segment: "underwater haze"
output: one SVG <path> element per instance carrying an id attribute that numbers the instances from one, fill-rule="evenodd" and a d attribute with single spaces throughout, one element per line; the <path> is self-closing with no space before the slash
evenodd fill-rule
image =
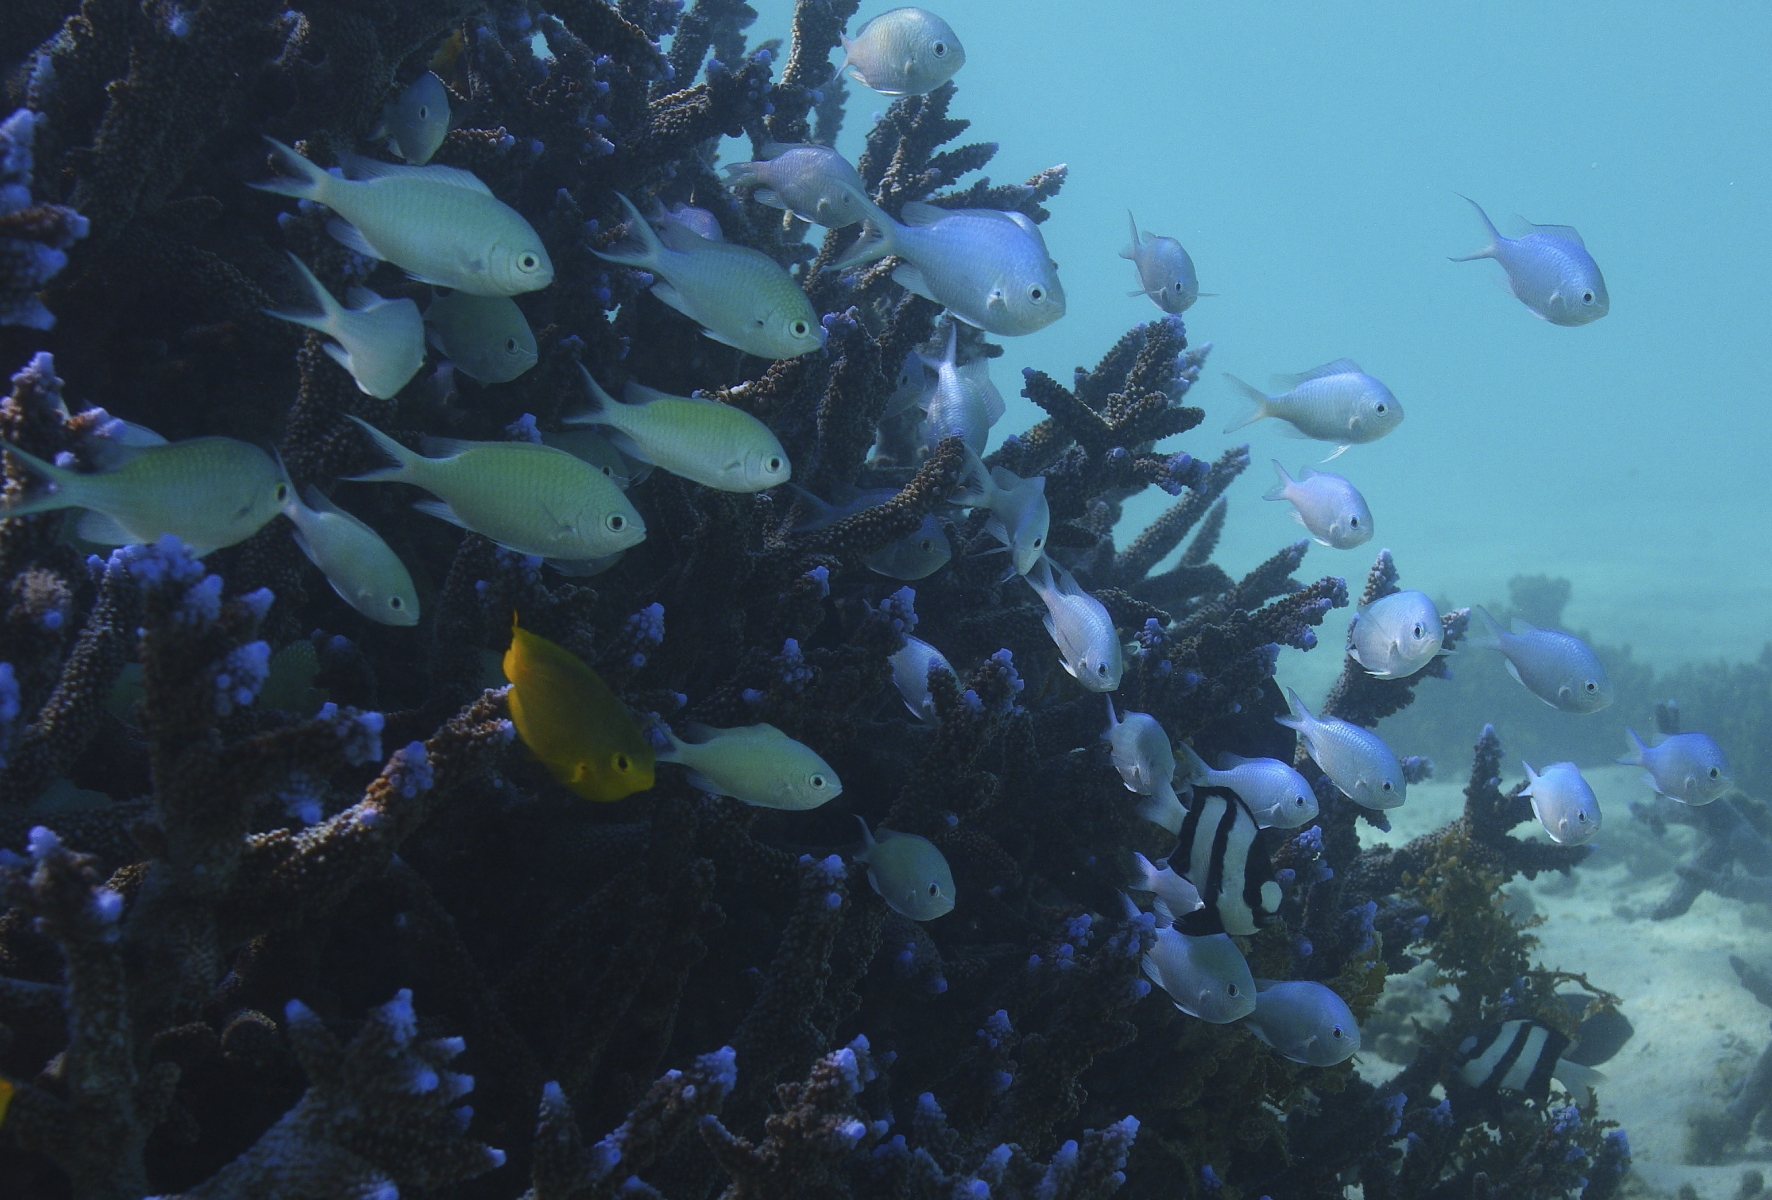
<path id="1" fill-rule="evenodd" d="M 803 0 L 0 0 L 0 944 L 0 1200 L 1753 1200 L 1772 1158 L 1772 616 L 1764 347 L 1772 319 L 1772 7 L 939 0 L 939 9 Z"/>
<path id="2" fill-rule="evenodd" d="M 1759 4 L 1211 4 L 1127 1 L 1084 12 L 1066 0 L 956 1 L 942 10 L 968 48 L 954 112 L 1002 149 L 987 170 L 1000 183 L 1064 161 L 1072 172 L 1044 232 L 1070 298 L 1066 319 L 1011 345 L 996 374 L 1007 395 L 1023 365 L 1065 378 L 1128 322 L 1151 311 L 1124 259 L 1128 207 L 1144 230 L 1179 238 L 1197 265 L 1203 297 L 1185 315 L 1191 341 L 1215 346 L 1209 368 L 1188 399 L 1208 410 L 1202 434 L 1215 434 L 1246 408 L 1219 372 L 1256 383 L 1349 357 L 1390 386 L 1408 414 L 1398 431 L 1325 467 L 1355 480 L 1413 585 L 1461 606 L 1505 597 L 1510 576 L 1549 573 L 1574 583 L 1566 621 L 1663 668 L 1694 660 L 1754 658 L 1772 633 L 1772 578 L 1763 560 L 1772 507 L 1765 452 L 1772 430 L 1762 346 L 1772 319 L 1772 77 L 1763 69 L 1772 13 Z M 1485 243 L 1464 194 L 1481 203 L 1506 235 L 1515 216 L 1580 230 L 1613 295 L 1609 316 L 1574 330 L 1539 321 L 1502 288 L 1496 264 L 1447 262 Z M 1236 575 L 1294 532 L 1284 504 L 1262 504 L 1276 457 L 1293 473 L 1325 452 L 1266 421 L 1221 440 L 1250 442 L 1254 464 L 1235 485 L 1219 559 Z M 1287 652 L 1281 673 L 1323 686 L 1339 664 Z M 872 94 L 855 88 L 840 147 L 858 154 Z M 791 4 L 759 1 L 758 37 L 785 35 Z M 1354 573 L 1364 554 L 1315 548 L 1313 567 Z M 1123 537 L 1160 512 L 1160 494 L 1127 504 Z M 1024 428 L 1037 411 L 1014 398 L 1000 432 Z"/>

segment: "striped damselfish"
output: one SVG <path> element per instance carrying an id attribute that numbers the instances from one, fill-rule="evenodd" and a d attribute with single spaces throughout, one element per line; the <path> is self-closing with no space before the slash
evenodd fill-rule
<path id="1" fill-rule="evenodd" d="M 1282 895 L 1254 818 L 1241 799 L 1198 792 L 1191 803 L 1169 862 L 1196 887 L 1205 906 L 1188 915 L 1177 915 L 1177 927 L 1192 935 L 1221 932 L 1242 936 L 1254 933 L 1278 911 Z"/>
<path id="2" fill-rule="evenodd" d="M 1542 1103 L 1547 1099 L 1552 1077 L 1571 1090 L 1595 1086 L 1606 1079 L 1602 1073 L 1560 1057 L 1571 1045 L 1571 1039 L 1537 1020 L 1515 1019 L 1482 1027 L 1462 1040 L 1456 1049 L 1453 1060 L 1457 1079 L 1470 1088 L 1489 1091 L 1504 1090 L 1520 1092 Z"/>

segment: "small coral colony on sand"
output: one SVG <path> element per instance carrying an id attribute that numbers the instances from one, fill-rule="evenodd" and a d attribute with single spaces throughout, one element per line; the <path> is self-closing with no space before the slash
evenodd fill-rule
<path id="1" fill-rule="evenodd" d="M 1525 784 L 1498 791 L 1499 740 L 1485 731 L 1463 821 L 1391 858 L 1357 845 L 1431 768 L 1373 732 L 1460 642 L 1499 653 L 1519 684 L 1564 713 L 1595 713 L 1614 698 L 1594 651 L 1570 634 L 1437 607 L 1380 553 L 1352 622 L 1343 676 L 1317 710 L 1271 681 L 1280 646 L 1309 650 L 1344 581 L 1294 582 L 1306 541 L 1235 582 L 1209 562 L 1247 446 L 1208 462 L 1154 447 L 1205 417 L 1184 403 L 1211 347 L 1189 348 L 1180 316 L 1206 297 L 1186 248 L 1129 220 L 1133 292 L 1161 309 L 1068 388 L 1030 369 L 1023 391 L 1049 418 L 989 448 L 1005 407 L 990 361 L 1065 315 L 1068 298 L 1041 231 L 1062 167 L 1016 185 L 948 190 L 995 146 L 940 148 L 966 127 L 946 114 L 968 52 L 941 16 L 898 7 L 844 32 L 856 5 L 801 0 L 781 80 L 771 46 L 746 53 L 744 5 L 582 2 L 555 16 L 514 5 L 407 17 L 400 81 L 348 113 L 339 14 L 252 15 L 160 5 L 132 35 L 76 16 L 24 68 L 28 104 L 0 128 L 0 323 L 40 332 L 86 378 L 79 337 L 110 334 L 92 289 L 210 220 L 255 241 L 251 270 L 189 245 L 228 296 L 229 349 L 298 397 L 253 436 L 166 436 L 64 396 L 49 352 L 20 372 L 1 418 L 8 473 L 0 556 L 45 645 L 0 667 L 8 808 L 65 776 L 109 798 L 57 833 L 27 818 L 0 864 L 0 1132 L 92 1196 L 394 1196 L 405 1188 L 516 1196 L 494 1129 L 529 1166 L 535 1197 L 820 1195 L 1087 1198 L 1165 1178 L 1188 1194 L 1339 1195 L 1345 1181 L 1426 1197 L 1484 1170 L 1532 1173 L 1531 1195 L 1612 1195 L 1629 1149 L 1591 1120 L 1596 1071 L 1562 1057 L 1577 1041 L 1513 928 L 1482 924 L 1492 896 L 1516 870 L 1569 869 L 1601 830 L 1600 807 L 1574 763 L 1523 764 Z M 187 120 L 238 142 L 233 209 L 192 192 L 175 222 L 163 189 L 122 204 L 81 173 L 112 158 L 151 78 L 276 52 L 270 92 L 237 70 Z M 1279 380 L 1224 431 L 1270 420 L 1352 463 L 1401 427 L 1404 407 L 1381 380 L 1344 358 Z M 1346 1070 L 1385 974 L 1481 942 L 1494 968 L 1459 967 L 1450 1037 L 1381 1089 Z M 1503 237 L 1476 208 L 1512 295 L 1544 321 L 1578 327 L 1607 313 L 1606 285 L 1576 231 L 1555 225 Z M 322 947 L 356 905 L 386 905 L 408 951 L 366 950 L 376 986 L 393 963 L 457 962 L 451 1000 L 425 1012 L 436 971 L 367 1012 Z M 1374 538 L 1374 513 L 1349 477 L 1276 462 L 1273 490 L 1318 545 L 1348 551 Z M 1628 760 L 1666 797 L 1702 806 L 1732 787 L 1717 743 L 1689 732 L 1646 746 L 1633 735 Z M 894 99 L 854 165 L 832 148 L 849 82 Z M 1122 500 L 1154 483 L 1178 500 L 1126 549 L 1112 543 Z M 140 747 L 140 775 L 108 792 L 88 764 L 101 732 Z M 1280 1156 L 1251 1153 L 1230 1096 L 1258 1096 Z M 132 82 L 74 103 L 111 36 Z M 502 899 L 479 905 L 452 875 L 478 856 Z M 756 159 L 710 170 L 718 136 L 743 133 Z M 104 707 L 139 662 L 141 703 L 127 721 Z M 537 860 L 503 860 L 503 820 L 530 830 Z M 478 1052 L 481 1114 L 453 1103 L 476 1079 L 444 1068 Z M 1139 1040 L 1160 1070 L 1131 1071 L 1123 1048 L 1167 1022 L 1181 1032 Z M 229 1105 L 266 1115 L 251 1131 L 207 1132 Z M 110 113 L 86 158 L 74 153 L 85 111 Z M 37 150 L 79 184 L 57 204 Z M 1141 1120 L 1159 1122 L 1162 1145 L 1128 1159 Z M 189 1154 L 152 1140 L 176 1109 Z M 1530 809 L 1551 846 L 1507 836 Z M 1335 1105 L 1298 1100 L 1330 1068 Z M 618 1130 L 587 1149 L 579 1124 L 610 1119 Z M 1503 1107 L 1538 1123 L 1481 1132 Z M 1106 1108 L 1133 1115 L 1058 1140 Z M 732 941 L 700 963 L 722 911 Z M 356 640 L 306 629 L 360 619 Z M 196 433 L 204 406 L 162 426 Z M 1477 908 L 1444 899 L 1467 876 Z"/>

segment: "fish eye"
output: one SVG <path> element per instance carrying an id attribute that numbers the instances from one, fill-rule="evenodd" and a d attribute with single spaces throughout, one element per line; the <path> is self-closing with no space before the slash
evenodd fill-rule
<path id="1" fill-rule="evenodd" d="M 1236 998 L 1239 994 L 1239 990 L 1236 984 L 1230 983 L 1226 985 L 1228 997 Z"/>
<path id="2" fill-rule="evenodd" d="M 1714 766 L 1709 769 L 1708 774 L 1709 778 L 1714 780 L 1720 778 L 1720 770 Z"/>
<path id="3" fill-rule="evenodd" d="M 809 784 L 815 789 L 823 789 L 827 784 L 826 778 L 821 773 L 815 773 L 809 777 Z"/>
<path id="4" fill-rule="evenodd" d="M 611 514 L 605 518 L 605 525 L 608 530 L 612 532 L 620 532 L 624 530 L 626 526 L 625 517 L 620 514 Z"/>
<path id="5" fill-rule="evenodd" d="M 505 344 L 506 353 L 514 353 L 518 348 L 516 338 L 508 338 Z"/>
<path id="6" fill-rule="evenodd" d="M 1306 807 L 1307 802 L 1305 797 L 1301 795 L 1295 797 L 1295 804 L 1301 808 Z"/>
<path id="7" fill-rule="evenodd" d="M 619 752 L 614 758 L 614 765 L 617 771 L 625 773 L 631 769 L 631 761 L 627 755 Z"/>
<path id="8" fill-rule="evenodd" d="M 276 501 L 281 502 L 287 499 L 289 492 L 287 483 L 280 483 L 276 485 L 274 494 Z"/>
<path id="9" fill-rule="evenodd" d="M 1041 303 L 1045 297 L 1045 292 L 1043 288 L 1036 284 L 1031 286 L 1028 291 L 1028 296 L 1031 301 L 1035 303 Z"/>
<path id="10" fill-rule="evenodd" d="M 932 542 L 928 539 L 922 539 L 919 544 L 920 548 L 927 551 L 932 549 Z M 1715 770 L 1713 767 L 1712 775 L 1715 777 Z"/>
<path id="11" fill-rule="evenodd" d="M 1585 683 L 1586 692 L 1593 693 L 1597 692 L 1597 682 L 1590 680 Z"/>
<path id="12" fill-rule="evenodd" d="M 533 253 L 526 253 L 518 259 L 518 265 L 521 270 L 526 271 L 532 271 L 537 269 L 539 265 L 539 260 Z"/>
<path id="13" fill-rule="evenodd" d="M 797 338 L 806 336 L 809 330 L 808 324 L 803 320 L 795 320 L 790 327 L 792 335 Z"/>
<path id="14" fill-rule="evenodd" d="M 931 882 L 928 886 L 928 892 L 929 896 L 934 897 L 939 894 L 939 889 L 937 883 Z"/>
<path id="15" fill-rule="evenodd" d="M 421 106 L 418 111 L 418 116 L 421 121 L 428 119 L 429 111 L 427 106 Z"/>
<path id="16" fill-rule="evenodd" d="M 947 51 L 947 47 L 945 43 L 938 41 L 933 44 L 932 49 L 933 54 L 938 58 L 946 56 Z"/>
<path id="17" fill-rule="evenodd" d="M 1588 818 L 1585 812 L 1578 812 L 1577 817 L 1578 821 L 1582 823 L 1587 823 Z"/>
<path id="18" fill-rule="evenodd" d="M 1360 523 L 1359 518 L 1356 516 L 1351 518 L 1351 527 L 1357 529 Z"/>
<path id="19" fill-rule="evenodd" d="M 1583 292 L 1583 303 L 1591 304 L 1594 300 L 1594 295 L 1591 291 Z"/>
<path id="20" fill-rule="evenodd" d="M 389 598 L 389 604 L 392 609 L 397 610 L 403 609 L 404 605 L 403 599 L 397 595 Z"/>
<path id="21" fill-rule="evenodd" d="M 780 471 L 783 465 L 780 457 L 776 456 L 772 456 L 765 463 L 766 470 L 772 473 Z"/>
<path id="22" fill-rule="evenodd" d="M 1108 674 L 1108 669 L 1106 663 L 1100 663 L 1097 667 L 1097 674 L 1104 677 Z"/>
<path id="23" fill-rule="evenodd" d="M 1337 1026 L 1332 1027 L 1332 1037 L 1338 1040 L 1342 1039 L 1344 1035 L 1341 1027 Z"/>
<path id="24" fill-rule="evenodd" d="M 1394 790 L 1391 782 L 1387 780 L 1382 783 L 1382 790 L 1389 792 Z"/>
<path id="25" fill-rule="evenodd" d="M 1043 545 L 1044 537 L 1034 539 L 1032 544 L 1035 549 L 1040 549 Z"/>
<path id="26" fill-rule="evenodd" d="M 1413 628 L 1413 636 L 1419 638 L 1425 635 L 1422 627 L 1418 622 Z"/>
<path id="27" fill-rule="evenodd" d="M 1383 415 L 1387 410 L 1386 405 L 1380 402 L 1376 407 L 1376 413 Z"/>

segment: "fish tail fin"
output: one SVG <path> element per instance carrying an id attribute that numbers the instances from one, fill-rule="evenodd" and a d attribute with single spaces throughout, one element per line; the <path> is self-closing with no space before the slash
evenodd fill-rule
<path id="1" fill-rule="evenodd" d="M 1127 885 L 1136 890 L 1151 892 L 1156 890 L 1159 869 L 1141 853 L 1133 852 L 1135 874 Z"/>
<path id="2" fill-rule="evenodd" d="M 1287 488 L 1294 482 L 1281 463 L 1277 460 L 1273 460 L 1272 464 L 1275 470 L 1278 482 L 1275 486 L 1264 493 L 1263 500 L 1284 500 Z"/>
<path id="3" fill-rule="evenodd" d="M 1142 915 L 1141 911 L 1124 891 L 1117 892 L 1122 904 L 1122 912 L 1127 920 L 1135 920 Z"/>
<path id="4" fill-rule="evenodd" d="M 1633 728 L 1627 727 L 1626 732 L 1629 745 L 1629 749 L 1626 754 L 1617 757 L 1614 761 L 1621 765 L 1640 766 L 1644 764 L 1647 746 L 1635 733 Z"/>
<path id="5" fill-rule="evenodd" d="M 1207 784 L 1211 775 L 1211 769 L 1188 743 L 1183 742 L 1178 744 L 1182 759 L 1179 765 L 1184 777 L 1189 784 Z"/>
<path id="6" fill-rule="evenodd" d="M 657 273 L 656 268 L 662 257 L 664 246 L 651 224 L 631 200 L 624 194 L 617 191 L 616 195 L 627 214 L 627 238 L 608 250 L 593 250 L 598 256 L 608 261 Z"/>
<path id="7" fill-rule="evenodd" d="M 1269 397 L 1257 388 L 1233 375 L 1226 373 L 1224 377 L 1250 401 L 1254 407 L 1226 426 L 1223 432 L 1229 433 L 1272 415 L 1268 406 Z"/>
<path id="8" fill-rule="evenodd" d="M 568 425 L 617 425 L 615 417 L 622 405 L 601 387 L 587 369 L 580 364 L 579 369 L 584 384 L 587 401 L 587 406 L 561 418 L 562 423 Z"/>
<path id="9" fill-rule="evenodd" d="M 1527 761 L 1522 760 L 1521 765 L 1527 777 L 1527 785 L 1520 794 L 1530 796 L 1540 777 Z"/>
<path id="10" fill-rule="evenodd" d="M 1552 1071 L 1552 1076 L 1572 1091 L 1587 1089 L 1598 1090 L 1599 1086 L 1607 1081 L 1607 1076 L 1596 1069 L 1564 1059 L 1558 1059 Z"/>
<path id="11" fill-rule="evenodd" d="M 315 329 L 324 333 L 336 335 L 337 319 L 341 310 L 338 302 L 301 259 L 292 252 L 287 255 L 318 311 L 267 308 L 262 311 L 267 315 Z"/>
<path id="12" fill-rule="evenodd" d="M 968 448 L 959 488 L 950 498 L 951 502 L 961 507 L 987 507 L 996 485 L 976 452 Z"/>
<path id="13" fill-rule="evenodd" d="M 1492 222 L 1479 204 L 1468 197 L 1462 197 L 1475 209 L 1489 238 L 1488 244 L 1478 251 L 1462 256 L 1451 257 L 1449 261 L 1458 262 L 1470 261 L 1496 257 L 1501 236 Z"/>
<path id="14" fill-rule="evenodd" d="M 1472 605 L 1471 614 L 1477 618 L 1477 623 L 1466 632 L 1465 641 L 1472 648 L 1500 650 L 1502 645 L 1502 630 L 1499 624 L 1485 608 L 1479 605 Z"/>
<path id="15" fill-rule="evenodd" d="M 290 174 L 250 184 L 255 189 L 281 195 L 324 202 L 323 196 L 330 176 L 316 164 L 296 152 L 292 147 L 268 136 L 264 139 L 271 147 L 278 162 Z"/>
<path id="16" fill-rule="evenodd" d="M 392 460 L 390 464 L 350 478 L 354 481 L 405 480 L 409 481 L 425 461 L 424 457 L 412 451 L 366 421 L 354 415 L 347 414 L 348 418 L 364 430 L 384 456 Z"/>
<path id="17" fill-rule="evenodd" d="M 1126 248 L 1120 252 L 1120 257 L 1130 260 L 1135 260 L 1137 249 L 1141 241 L 1139 231 L 1131 210 L 1128 210 L 1128 216 L 1130 232 L 1130 241 Z M 1129 293 L 1133 295 L 1147 294 L 1141 288 L 1138 292 Z"/>
<path id="18" fill-rule="evenodd" d="M 3 448 L 12 461 L 26 473 L 34 484 L 23 497 L 0 508 L 0 517 L 14 517 L 81 505 L 81 475 L 41 459 L 7 443 Z"/>
<path id="19" fill-rule="evenodd" d="M 843 270 L 873 262 L 898 252 L 896 232 L 900 225 L 887 214 L 862 190 L 851 185 L 846 185 L 865 213 L 861 235 L 855 243 L 834 265 L 836 269 Z"/>
<path id="20" fill-rule="evenodd" d="M 1288 715 L 1274 717 L 1275 721 L 1283 726 L 1303 732 L 1311 718 L 1310 713 L 1294 689 L 1289 687 L 1284 690 L 1289 709 Z"/>
<path id="21" fill-rule="evenodd" d="M 826 527 L 836 520 L 836 507 L 801 486 L 790 481 L 785 485 L 792 490 L 803 504 L 811 510 L 811 518 L 793 526 L 790 532 L 804 532 Z"/>

